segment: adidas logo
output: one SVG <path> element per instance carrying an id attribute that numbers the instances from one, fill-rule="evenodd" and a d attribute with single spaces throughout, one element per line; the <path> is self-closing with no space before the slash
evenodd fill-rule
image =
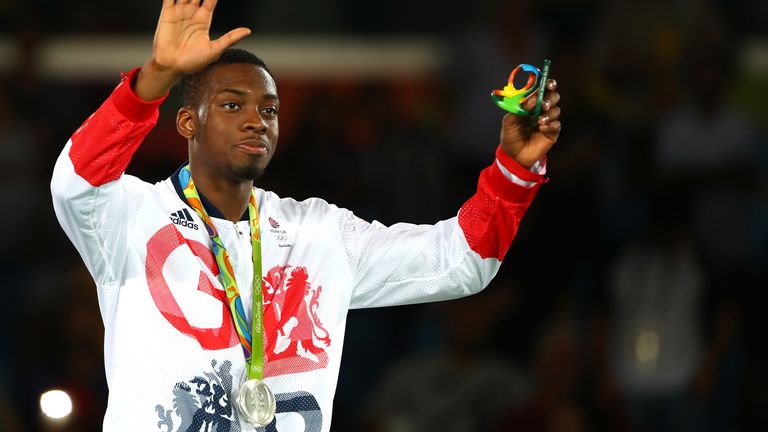
<path id="1" fill-rule="evenodd" d="M 185 208 L 170 214 L 170 218 L 172 222 L 177 225 L 190 228 L 195 230 L 199 230 L 199 226 L 193 222 L 193 219 L 188 209 Z"/>

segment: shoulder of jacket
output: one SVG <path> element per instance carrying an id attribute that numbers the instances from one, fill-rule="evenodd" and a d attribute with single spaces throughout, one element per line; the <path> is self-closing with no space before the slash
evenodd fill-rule
<path id="1" fill-rule="evenodd" d="M 349 210 L 339 207 L 334 204 L 329 203 L 324 199 L 313 197 L 302 200 L 298 200 L 288 197 L 281 197 L 273 192 L 255 188 L 257 192 L 257 196 L 263 196 L 263 204 L 270 210 L 289 215 L 300 215 L 305 216 L 312 215 L 320 217 L 333 214 L 339 217 L 351 213 Z"/>

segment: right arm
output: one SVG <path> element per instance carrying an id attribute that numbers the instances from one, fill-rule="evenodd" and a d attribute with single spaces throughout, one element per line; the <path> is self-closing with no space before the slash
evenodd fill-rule
<path id="1" fill-rule="evenodd" d="M 102 105 L 73 135 L 56 162 L 51 185 L 55 212 L 66 233 L 75 245 L 99 285 L 120 278 L 117 272 L 126 256 L 125 240 L 128 230 L 125 221 L 134 207 L 126 190 L 123 174 L 133 154 L 157 121 L 160 105 L 172 87 L 185 75 L 201 69 L 219 57 L 224 50 L 250 33 L 248 29 L 238 28 L 213 41 L 209 37 L 210 24 L 216 1 L 207 0 L 201 5 L 199 0 L 164 0 L 154 39 L 152 55 L 141 68 L 127 74 L 111 95 Z"/>
<path id="2" fill-rule="evenodd" d="M 155 125 L 163 98 L 149 102 L 139 99 L 130 88 L 130 83 L 139 71 L 135 70 L 125 76 L 107 100 L 85 122 L 72 136 L 57 160 L 51 182 L 54 210 L 64 230 L 79 252 L 98 285 L 119 279 L 116 269 L 120 268 L 127 252 L 124 247 L 127 228 L 125 221 L 132 207 L 125 188 L 123 174 L 132 156 L 144 138 Z"/>

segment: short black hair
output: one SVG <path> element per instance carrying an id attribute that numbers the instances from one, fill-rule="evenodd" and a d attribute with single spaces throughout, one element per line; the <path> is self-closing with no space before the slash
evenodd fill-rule
<path id="1" fill-rule="evenodd" d="M 200 90 L 204 82 L 207 75 L 215 68 L 222 65 L 237 64 L 251 64 L 260 67 L 266 71 L 274 80 L 274 76 L 264 61 L 249 51 L 237 48 L 227 48 L 218 59 L 193 74 L 185 75 L 179 83 L 178 89 L 182 106 L 190 108 L 196 107 L 200 101 Z"/>

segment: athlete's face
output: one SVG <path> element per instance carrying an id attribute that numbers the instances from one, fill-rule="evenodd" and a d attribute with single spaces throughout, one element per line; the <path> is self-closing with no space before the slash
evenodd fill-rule
<path id="1" fill-rule="evenodd" d="M 254 180 L 262 175 L 276 148 L 279 132 L 278 119 L 279 101 L 275 82 L 263 68 L 250 64 L 229 64 L 216 67 L 208 73 L 202 88 L 199 106 L 194 111 L 184 108 L 179 112 L 177 124 L 181 133 L 189 139 L 190 159 L 221 175 L 236 181 Z"/>

